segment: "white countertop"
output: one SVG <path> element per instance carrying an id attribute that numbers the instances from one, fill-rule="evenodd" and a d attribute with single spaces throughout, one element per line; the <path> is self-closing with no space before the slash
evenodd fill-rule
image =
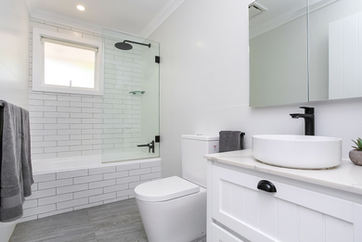
<path id="1" fill-rule="evenodd" d="M 362 166 L 357 166 L 349 161 L 343 161 L 340 166 L 332 169 L 320 170 L 308 170 L 283 168 L 264 164 L 255 160 L 252 155 L 252 150 L 243 150 L 241 151 L 237 151 L 221 153 L 218 153 L 206 155 L 206 159 L 216 162 L 239 167 L 246 169 L 257 171 L 301 181 L 319 185 L 344 191 L 362 195 Z"/>

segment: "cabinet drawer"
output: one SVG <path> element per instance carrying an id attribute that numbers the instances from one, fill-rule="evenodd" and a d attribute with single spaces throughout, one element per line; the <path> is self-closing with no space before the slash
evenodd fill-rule
<path id="1" fill-rule="evenodd" d="M 213 242 L 245 242 L 229 232 L 225 230 L 219 226 L 213 223 L 212 223 L 211 227 L 212 233 L 211 240 L 208 239 L 208 241 Z"/>
<path id="2" fill-rule="evenodd" d="M 314 241 L 325 242 L 353 242 L 362 241 L 361 225 L 362 221 L 362 210 L 360 205 L 328 195 L 263 177 L 262 173 L 256 175 L 234 169 L 214 165 L 210 170 L 212 174 L 208 186 L 209 198 L 212 199 L 208 203 L 211 218 L 215 220 L 249 240 L 254 242 L 263 241 L 282 241 L 291 242 L 295 241 L 306 242 Z M 275 186 L 277 192 L 267 192 L 256 188 L 261 180 L 267 180 Z"/>

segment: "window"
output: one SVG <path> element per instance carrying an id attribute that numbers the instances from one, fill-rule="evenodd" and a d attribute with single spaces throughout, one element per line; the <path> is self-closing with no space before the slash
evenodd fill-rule
<path id="1" fill-rule="evenodd" d="M 57 43 L 52 41 L 44 40 L 44 83 L 47 85 L 55 85 L 69 87 L 95 88 L 95 71 L 96 53 L 96 49 L 85 49 L 81 47 L 67 45 L 66 43 Z"/>
<path id="2" fill-rule="evenodd" d="M 77 38 L 66 36 L 57 32 L 46 31 L 39 29 L 34 29 L 33 39 L 34 43 L 33 52 L 33 90 L 40 91 L 60 92 L 71 93 L 89 94 L 102 95 L 103 91 L 103 73 L 102 68 L 103 64 L 102 45 L 101 41 L 86 40 L 83 38 Z"/>

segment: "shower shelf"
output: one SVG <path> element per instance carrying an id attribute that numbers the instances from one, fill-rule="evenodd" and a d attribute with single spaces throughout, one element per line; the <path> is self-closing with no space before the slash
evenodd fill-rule
<path id="1" fill-rule="evenodd" d="M 141 95 L 145 94 L 145 91 L 136 90 L 134 91 L 130 91 L 129 94 L 136 95 Z"/>

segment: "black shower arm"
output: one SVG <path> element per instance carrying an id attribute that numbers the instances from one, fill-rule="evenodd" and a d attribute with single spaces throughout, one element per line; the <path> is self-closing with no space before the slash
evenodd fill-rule
<path id="1" fill-rule="evenodd" d="M 139 42 L 129 40 L 125 40 L 122 42 L 126 43 L 126 42 L 140 45 L 147 46 L 150 48 L 151 48 L 151 43 L 147 44 Z"/>

